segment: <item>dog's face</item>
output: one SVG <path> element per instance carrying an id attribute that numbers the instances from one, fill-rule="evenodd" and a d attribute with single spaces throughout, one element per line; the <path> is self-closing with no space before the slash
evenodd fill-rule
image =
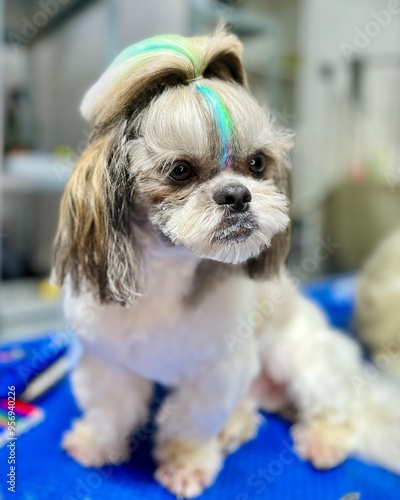
<path id="1" fill-rule="evenodd" d="M 154 101 L 145 115 L 140 126 L 140 139 L 133 142 L 130 154 L 130 169 L 136 180 L 137 188 L 144 196 L 149 218 L 155 228 L 177 245 L 182 245 L 199 256 L 228 263 L 240 263 L 258 255 L 265 248 L 270 246 L 274 235 L 285 230 L 289 222 L 287 196 L 274 180 L 282 178 L 284 166 L 282 160 L 286 138 L 268 120 L 265 113 L 244 89 L 225 82 L 213 81 L 207 83 L 207 91 L 217 106 L 223 101 L 224 109 L 212 108 L 204 97 L 198 83 L 167 91 Z M 226 128 L 221 122 L 225 112 Z"/>
<path id="2" fill-rule="evenodd" d="M 289 163 L 287 155 L 291 145 L 291 135 L 277 128 L 246 90 L 246 77 L 241 61 L 241 44 L 235 36 L 218 31 L 212 37 L 190 38 L 167 36 L 146 40 L 125 50 L 87 94 L 80 109 L 94 127 L 91 141 L 75 168 L 64 193 L 55 248 L 55 278 L 61 284 L 69 275 L 74 291 L 91 290 L 101 302 L 131 303 L 141 288 L 143 244 L 143 231 L 160 234 L 171 244 L 183 247 L 200 257 L 240 266 L 251 277 L 266 278 L 278 272 L 287 254 L 289 239 L 288 199 L 289 195 Z"/>

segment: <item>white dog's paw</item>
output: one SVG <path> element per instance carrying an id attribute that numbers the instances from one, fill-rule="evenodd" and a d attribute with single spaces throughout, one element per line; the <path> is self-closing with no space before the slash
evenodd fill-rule
<path id="1" fill-rule="evenodd" d="M 250 404 L 242 403 L 235 410 L 225 425 L 218 438 L 224 453 L 231 453 L 235 451 L 244 443 L 251 440 L 257 435 L 258 429 L 263 419 L 263 418 Z"/>
<path id="2" fill-rule="evenodd" d="M 222 465 L 222 457 L 220 444 L 214 439 L 201 444 L 195 444 L 187 442 L 177 441 L 170 441 L 166 443 L 158 445 L 155 451 L 155 456 L 159 464 L 155 474 L 155 479 L 171 492 L 179 498 L 193 498 L 198 496 L 208 487 L 213 483 Z"/>
<path id="3" fill-rule="evenodd" d="M 62 448 L 73 458 L 82 465 L 86 467 L 100 467 L 106 464 L 118 464 L 129 460 L 130 455 L 129 440 L 120 440 L 116 444 L 115 440 L 107 439 L 103 432 L 95 427 L 84 419 L 74 421 L 73 429 L 64 434 L 62 441 Z"/>
<path id="4" fill-rule="evenodd" d="M 354 444 L 353 433 L 350 427 L 343 425 L 332 425 L 322 419 L 307 423 L 299 423 L 292 426 L 291 431 L 296 451 L 299 456 L 309 461 L 318 469 L 327 469 L 332 468 L 340 464 L 346 459 L 353 449 Z"/>

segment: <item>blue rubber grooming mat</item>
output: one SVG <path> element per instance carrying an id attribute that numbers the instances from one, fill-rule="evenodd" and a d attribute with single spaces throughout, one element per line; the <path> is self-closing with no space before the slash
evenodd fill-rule
<path id="1" fill-rule="evenodd" d="M 354 309 L 354 303 L 355 289 L 357 282 L 356 276 L 349 274 L 327 279 L 323 279 L 305 284 L 302 288 L 304 295 L 320 305 L 328 317 L 333 327 L 345 330 L 350 330 Z"/>
<path id="2" fill-rule="evenodd" d="M 64 381 L 35 403 L 45 409 L 46 417 L 44 422 L 18 438 L 16 451 L 17 471 L 17 493 L 7 493 L 6 480 L 8 451 L 4 448 L 0 450 L 0 481 L 4 498 L 31 500 L 167 500 L 175 498 L 153 480 L 154 464 L 151 457 L 152 438 L 150 432 L 152 425 L 145 425 L 135 441 L 135 451 L 129 463 L 118 467 L 105 467 L 101 469 L 87 469 L 78 465 L 62 451 L 59 445 L 63 432 L 70 427 L 71 421 L 80 414 L 72 398 L 68 379 Z M 239 450 L 227 458 L 225 465 L 216 482 L 201 498 L 205 500 L 241 500 L 260 499 L 283 500 L 354 500 L 359 497 L 348 494 L 359 492 L 361 500 L 400 500 L 400 476 L 352 458 L 337 468 L 329 471 L 316 471 L 309 463 L 299 460 L 293 452 L 288 423 L 278 417 L 267 415 L 256 439 L 246 444 Z M 318 301 L 317 283 L 305 291 Z M 324 308 L 329 312 L 333 296 L 325 297 Z M 340 278 L 330 282 L 332 286 L 340 287 Z M 326 282 L 322 282 L 321 289 L 327 294 Z M 335 317 L 330 320 L 335 324 Z"/>
<path id="3" fill-rule="evenodd" d="M 13 342 L 3 346 L 0 352 L 0 398 L 7 398 L 7 386 L 14 386 L 17 397 L 37 375 L 41 373 L 53 363 L 62 357 L 67 351 L 71 339 L 69 335 L 55 332 L 49 333 L 43 338 L 39 338 L 22 343 Z"/>

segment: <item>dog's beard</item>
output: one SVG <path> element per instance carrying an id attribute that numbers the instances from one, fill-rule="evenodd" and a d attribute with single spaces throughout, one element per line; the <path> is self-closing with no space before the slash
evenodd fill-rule
<path id="1" fill-rule="evenodd" d="M 259 227 L 252 213 L 247 212 L 243 213 L 229 213 L 229 211 L 223 218 L 217 229 L 213 238 L 213 241 L 217 243 L 225 243 L 232 244 L 246 241 Z"/>
<path id="2" fill-rule="evenodd" d="M 183 205 L 179 207 L 166 207 L 159 213 L 152 217 L 152 223 L 175 244 L 186 247 L 190 251 L 202 258 L 206 258 L 226 263 L 238 264 L 258 255 L 266 247 L 270 246 L 272 238 L 275 234 L 284 231 L 289 223 L 287 198 L 276 191 L 272 185 L 268 183 L 267 190 L 265 184 L 262 190 L 253 190 L 251 206 L 247 212 L 232 213 L 229 208 L 216 205 L 211 199 L 205 202 L 204 196 L 194 195 Z"/>

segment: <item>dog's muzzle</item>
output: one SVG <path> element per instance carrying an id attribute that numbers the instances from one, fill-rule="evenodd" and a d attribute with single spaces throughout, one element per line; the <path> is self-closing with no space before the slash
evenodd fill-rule
<path id="1" fill-rule="evenodd" d="M 242 184 L 235 182 L 217 188 L 213 195 L 213 198 L 217 205 L 223 206 L 228 209 L 226 214 L 214 235 L 214 241 L 230 243 L 238 243 L 246 240 L 259 227 L 250 209 L 249 211 L 252 198 L 251 194 L 248 188 Z"/>

